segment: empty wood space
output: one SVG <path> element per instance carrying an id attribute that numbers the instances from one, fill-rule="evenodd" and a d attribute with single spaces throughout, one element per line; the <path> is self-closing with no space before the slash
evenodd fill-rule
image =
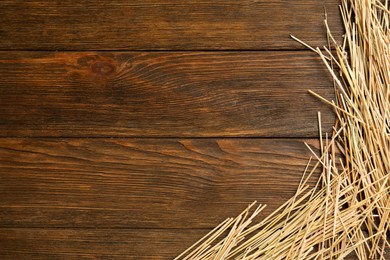
<path id="1" fill-rule="evenodd" d="M 329 106 L 319 106 L 318 99 L 308 94 L 308 88 L 330 99 L 333 95 L 331 80 L 319 58 L 309 52 L 273 52 L 146 52 L 127 53 L 65 52 L 0 52 L 0 96 L 2 103 L 0 110 L 0 137 L 14 136 L 101 137 L 133 136 L 138 137 L 301 137 L 318 137 L 317 111 L 322 111 L 324 128 L 330 132 L 334 119 Z"/>
<path id="2" fill-rule="evenodd" d="M 236 50 L 303 49 L 301 45 L 289 39 L 288 35 L 292 34 L 305 38 L 308 43 L 321 46 L 326 44 L 323 28 L 324 10 L 328 12 L 332 18 L 330 23 L 336 34 L 341 35 L 338 11 L 339 0 L 316 1 L 312 0 L 297 0 L 292 2 L 287 0 L 240 0 L 217 0 L 213 1 L 197 0 L 190 1 L 174 0 L 135 0 L 87 1 L 65 0 L 61 1 L 37 0 L 20 1 L 10 0 L 2 0 L 0 11 L 0 39 L 0 49 L 37 50 L 201 50 L 221 50 L 232 49 Z"/>
<path id="3" fill-rule="evenodd" d="M 269 205 L 259 218 L 270 213 L 294 194 L 310 154 L 304 143 L 318 149 L 317 110 L 322 112 L 323 132 L 331 131 L 335 119 L 329 107 L 308 93 L 309 88 L 329 99 L 333 98 L 333 84 L 319 58 L 289 37 L 290 33 L 315 46 L 327 45 L 323 22 L 325 9 L 336 38 L 340 39 L 342 33 L 338 8 L 339 0 L 296 0 L 189 1 L 173 0 L 54 1 L 44 0 L 13 1 L 2 0 L 0 7 L 0 259 L 171 259 L 227 217 L 235 216 L 254 200 Z"/>
<path id="4" fill-rule="evenodd" d="M 0 205 L 3 213 L 0 217 L 0 225 L 8 227 L 48 227 L 161 228 L 213 228 L 225 217 L 238 213 L 255 199 L 269 206 L 264 213 L 268 214 L 293 195 L 300 180 L 300 172 L 305 166 L 310 153 L 301 140 L 281 139 L 277 140 L 267 139 L 69 139 L 61 140 L 56 139 L 1 139 L 0 154 L 2 184 Z M 315 140 L 305 140 L 315 148 L 319 143 Z"/>

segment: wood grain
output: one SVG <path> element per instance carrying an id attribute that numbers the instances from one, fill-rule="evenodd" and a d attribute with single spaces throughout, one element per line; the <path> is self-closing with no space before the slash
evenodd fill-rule
<path id="1" fill-rule="evenodd" d="M 183 251 L 208 232 L 207 230 L 189 230 L 185 229 L 167 230 L 145 229 L 101 229 L 99 230 L 91 229 L 6 229 L 2 228 L 0 231 L 0 253 L 3 260 L 12 259 L 71 259 L 110 259 L 165 260 L 172 259 Z M 357 260 L 357 257 L 350 256 L 345 260 Z M 387 252 L 384 259 L 390 259 L 390 254 Z"/>
<path id="2" fill-rule="evenodd" d="M 326 35 L 323 22 L 325 7 L 329 14 L 331 27 L 336 36 L 341 36 L 340 16 L 338 10 L 339 0 L 320 1 L 316 0 L 297 0 L 292 2 L 284 0 L 272 0 L 268 1 L 246 0 L 237 1 L 231 0 L 206 1 L 202 0 L 185 1 L 177 0 L 138 0 L 84 1 L 68 0 L 62 1 L 40 0 L 18 1 L 2 0 L 0 4 L 0 49 L 7 50 L 143 50 L 177 50 L 234 49 L 239 50 L 288 49 L 302 49 L 303 47 L 290 39 L 289 34 L 298 36 L 314 46 L 326 46 Z"/>
<path id="3" fill-rule="evenodd" d="M 129 229 L 53 229 L 48 228 L 44 229 L 0 229 L 1 234 L 0 239 L 0 254 L 3 260 L 10 259 L 27 259 L 31 260 L 38 259 L 135 259 L 145 260 L 152 259 L 159 260 L 172 259 L 183 251 L 198 239 L 208 232 L 205 230 L 161 230 L 139 229 L 135 230 Z"/>
<path id="4" fill-rule="evenodd" d="M 227 217 L 234 216 L 255 200 L 268 206 L 263 215 L 268 214 L 294 194 L 310 154 L 302 140 L 276 139 L 107 139 L 8 139 L 0 139 L 0 227 L 77 227 L 100 228 L 124 227 L 129 228 L 211 228 Z M 307 140 L 312 146 L 317 147 L 317 140 Z"/>
<path id="5" fill-rule="evenodd" d="M 108 137 L 112 136 L 135 137 L 253 137 L 317 137 L 317 110 L 322 112 L 324 131 L 330 131 L 335 119 L 328 105 L 322 103 L 307 92 L 309 88 L 329 99 L 333 99 L 333 87 L 332 82 L 322 62 L 311 52 L 287 52 L 105 52 L 0 52 L 0 120 L 0 136 L 6 137 L 41 136 L 74 137 Z"/>
<path id="6" fill-rule="evenodd" d="M 321 110 L 324 131 L 330 131 L 335 119 L 330 109 L 306 92 L 311 89 L 329 99 L 333 98 L 332 82 L 320 60 L 289 37 L 290 33 L 313 46 L 326 46 L 326 36 L 323 24 L 324 10 L 328 13 L 329 23 L 336 39 L 341 39 L 342 31 L 338 7 L 340 0 L 239 0 L 192 1 L 172 0 L 119 0 L 103 1 L 1 0 L 0 5 L 0 259 L 171 259 L 189 246 L 225 218 L 235 216 L 254 200 L 269 205 L 260 217 L 267 215 L 293 195 L 310 154 L 303 141 L 316 148 L 318 132 L 316 113 Z"/>

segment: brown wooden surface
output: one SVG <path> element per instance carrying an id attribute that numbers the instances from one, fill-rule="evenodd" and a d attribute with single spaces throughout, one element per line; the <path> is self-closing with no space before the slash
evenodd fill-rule
<path id="1" fill-rule="evenodd" d="M 238 1 L 124 0 L 101 1 L 1 0 L 0 8 L 0 259 L 171 259 L 224 219 L 236 215 L 255 199 L 268 206 L 261 216 L 267 214 L 293 195 L 310 154 L 303 144 L 305 140 L 318 148 L 317 111 L 322 111 L 323 131 L 329 131 L 334 121 L 331 110 L 306 92 L 311 89 L 328 98 L 333 98 L 332 83 L 319 58 L 289 38 L 290 33 L 315 46 L 326 45 L 326 39 L 323 21 L 325 8 L 328 13 L 330 27 L 338 40 L 342 33 L 338 8 L 339 0 L 273 0 L 269 1 L 247 0 Z"/>
<path id="2" fill-rule="evenodd" d="M 297 187 L 310 154 L 302 140 L 246 139 L 66 139 L 0 139 L 0 227 L 91 227 L 162 228 L 211 228 L 228 216 L 235 216 L 244 208 L 255 200 L 269 206 L 263 213 L 268 214 L 293 195 Z M 310 140 L 308 142 L 315 147 L 318 141 Z"/>
<path id="3" fill-rule="evenodd" d="M 0 251 L 1 259 L 7 260 L 22 259 L 27 259 L 31 260 L 38 259 L 135 259 L 145 260 L 152 259 L 166 260 L 172 259 L 192 243 L 207 233 L 207 230 L 175 229 L 154 230 L 146 229 L 66 229 L 31 229 L 20 228 L 18 229 L 0 228 Z"/>
<path id="4" fill-rule="evenodd" d="M 308 88 L 330 99 L 334 96 L 332 82 L 320 60 L 310 52 L 301 52 L 209 52 L 127 52 L 123 53 L 69 52 L 0 52 L 0 99 L 3 104 L 0 108 L 0 136 L 136 136 L 201 137 L 242 136 L 265 137 L 318 137 L 317 117 L 317 111 L 322 111 L 324 130 L 330 131 L 334 121 L 330 108 L 308 93 Z"/>
<path id="5" fill-rule="evenodd" d="M 87 1 L 65 0 L 61 1 L 43 0 L 30 0 L 26 1 L 2 0 L 0 4 L 0 49 L 57 50 L 116 50 L 120 49 L 145 50 L 162 50 L 237 49 L 302 49 L 302 46 L 289 39 L 290 34 L 303 38 L 311 44 L 321 46 L 327 43 L 323 23 L 325 7 L 330 15 L 330 24 L 336 35 L 340 35 L 341 27 L 338 11 L 339 0 L 320 1 L 316 0 L 298 0 L 294 1 L 280 0 L 261 1 L 255 0 L 219 0 L 213 1 L 195 0 L 191 1 L 173 0 L 135 0 Z"/>

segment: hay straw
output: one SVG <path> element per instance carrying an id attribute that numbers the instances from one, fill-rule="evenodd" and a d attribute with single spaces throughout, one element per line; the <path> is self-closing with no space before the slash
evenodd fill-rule
<path id="1" fill-rule="evenodd" d="M 331 34 L 326 19 L 325 23 L 328 33 L 328 38 L 335 51 L 334 55 L 329 47 L 313 48 L 297 38 L 293 38 L 319 55 L 334 80 L 336 101 L 328 101 L 310 90 L 312 94 L 333 107 L 338 118 L 330 139 L 326 133 L 324 139 L 321 127 L 321 116 L 319 113 L 320 133 L 320 149 L 319 154 L 308 145 L 314 159 L 309 161 L 300 184 L 295 195 L 278 209 L 259 223 L 252 224 L 253 219 L 265 206 L 261 205 L 250 214 L 251 205 L 237 217 L 228 219 L 186 251 L 175 259 L 342 259 L 353 252 L 359 259 L 385 259 L 385 249 L 389 247 L 388 234 L 390 230 L 390 21 L 389 0 L 342 0 L 341 14 L 345 31 L 343 42 L 338 44 Z M 307 187 L 308 180 L 313 177 L 313 173 L 320 170 L 322 174 L 314 187 Z M 340 72 L 337 76 L 335 69 Z"/>

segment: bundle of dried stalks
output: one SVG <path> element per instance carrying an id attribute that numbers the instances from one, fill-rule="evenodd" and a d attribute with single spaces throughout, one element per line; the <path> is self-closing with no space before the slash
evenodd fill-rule
<path id="1" fill-rule="evenodd" d="M 332 106 L 338 119 L 331 137 L 323 139 L 320 130 L 321 148 L 319 154 L 312 150 L 314 160 L 310 159 L 303 178 L 296 195 L 260 223 L 252 223 L 254 218 L 265 206 L 260 205 L 251 213 L 252 204 L 236 218 L 229 218 L 175 259 L 342 259 L 353 251 L 359 259 L 385 259 L 384 252 L 389 245 L 388 236 L 390 228 L 390 21 L 389 1 L 373 0 L 342 0 L 341 12 L 346 33 L 342 44 L 338 44 L 327 29 L 331 44 L 336 50 L 332 53 L 329 47 L 314 49 L 308 46 L 320 56 L 334 79 L 336 95 L 336 101 L 328 101 L 315 93 L 311 93 Z M 322 173 L 316 186 L 311 188 L 306 184 L 318 168 Z M 336 76 L 335 67 L 341 73 Z"/>

